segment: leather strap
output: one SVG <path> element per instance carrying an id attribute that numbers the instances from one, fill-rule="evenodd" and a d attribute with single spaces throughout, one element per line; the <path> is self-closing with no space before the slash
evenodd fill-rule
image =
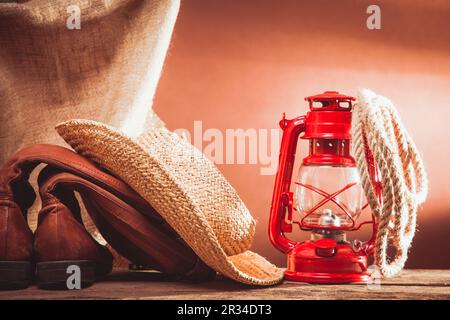
<path id="1" fill-rule="evenodd" d="M 58 146 L 45 144 L 36 144 L 23 148 L 7 161 L 0 171 L 0 197 L 14 199 L 17 204 L 21 207 L 24 214 L 34 201 L 35 197 L 34 190 L 28 181 L 29 176 L 35 167 L 42 163 L 48 164 L 55 168 L 65 172 L 73 173 L 86 179 L 133 203 L 136 208 L 141 209 L 148 208 L 147 202 L 137 194 L 126 184 L 119 179 L 99 169 L 87 159 L 66 148 Z M 151 218 L 161 219 L 157 213 L 153 210 L 150 214 Z"/>

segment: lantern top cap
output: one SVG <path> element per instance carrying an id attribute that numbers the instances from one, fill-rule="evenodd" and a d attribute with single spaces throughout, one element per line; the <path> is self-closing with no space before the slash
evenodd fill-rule
<path id="1" fill-rule="evenodd" d="M 306 101 L 318 101 L 337 100 L 341 100 L 348 101 L 348 100 L 352 101 L 356 100 L 356 98 L 343 94 L 338 93 L 340 92 L 334 91 L 325 91 L 324 93 L 306 97 L 305 98 Z"/>
<path id="2" fill-rule="evenodd" d="M 313 111 L 350 111 L 352 108 L 352 101 L 357 100 L 354 97 L 342 94 L 336 91 L 325 91 L 324 93 L 311 96 L 305 97 L 305 100 L 309 102 L 310 109 Z"/>

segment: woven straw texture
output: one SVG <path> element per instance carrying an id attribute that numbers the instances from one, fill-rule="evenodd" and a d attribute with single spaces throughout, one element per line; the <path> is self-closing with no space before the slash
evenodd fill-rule
<path id="1" fill-rule="evenodd" d="M 163 127 L 154 128 L 137 139 L 133 139 L 106 125 L 87 120 L 72 120 L 56 126 L 58 132 L 76 151 L 109 170 L 124 180 L 151 204 L 195 251 L 203 261 L 217 271 L 233 279 L 247 284 L 260 285 L 271 285 L 280 282 L 283 276 L 283 271 L 255 253 L 249 251 L 255 230 L 255 222 L 236 192 L 217 169 L 213 163 L 198 150 L 186 141 Z"/>

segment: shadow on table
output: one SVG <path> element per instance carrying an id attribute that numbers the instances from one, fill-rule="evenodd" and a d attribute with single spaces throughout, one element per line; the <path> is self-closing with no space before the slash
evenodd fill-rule
<path id="1" fill-rule="evenodd" d="M 265 286 L 249 286 L 232 280 L 226 277 L 219 275 L 217 275 L 215 279 L 211 281 L 199 281 L 197 282 L 185 280 L 179 277 L 170 276 L 156 271 L 132 271 L 125 269 L 121 270 L 116 270 L 101 281 L 108 282 L 159 282 L 183 284 L 190 286 L 193 284 L 199 288 L 206 288 L 210 290 L 218 289 L 216 290 L 238 291 L 251 288 L 254 289 L 268 288 Z"/>

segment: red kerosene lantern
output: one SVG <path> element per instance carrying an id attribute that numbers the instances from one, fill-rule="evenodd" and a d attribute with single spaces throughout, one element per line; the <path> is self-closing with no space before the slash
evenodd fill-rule
<path id="1" fill-rule="evenodd" d="M 351 134 L 352 102 L 356 99 L 331 90 L 324 93 L 304 98 L 309 102 L 310 110 L 306 115 L 290 120 L 283 118 L 280 122 L 280 126 L 283 131 L 279 160 L 279 165 L 276 177 L 269 223 L 269 232 L 270 240 L 276 248 L 287 254 L 287 267 L 284 277 L 289 280 L 311 282 L 364 282 L 370 279 L 368 271 L 368 259 L 373 252 L 377 226 L 373 214 L 371 220 L 357 224 L 357 220 L 364 208 L 364 194 L 355 161 L 350 152 Z M 295 185 L 295 192 L 291 192 L 292 173 L 296 155 L 298 137 L 309 140 L 309 155 L 303 159 Z M 372 224 L 372 238 L 364 243 L 358 240 L 347 241 L 345 232 L 358 230 L 363 224 Z M 311 232 L 310 240 L 302 242 L 295 242 L 284 235 L 291 232 L 294 224 L 299 226 L 301 230 Z M 371 153 L 366 149 L 371 178 L 381 200 L 381 189 Z"/>

